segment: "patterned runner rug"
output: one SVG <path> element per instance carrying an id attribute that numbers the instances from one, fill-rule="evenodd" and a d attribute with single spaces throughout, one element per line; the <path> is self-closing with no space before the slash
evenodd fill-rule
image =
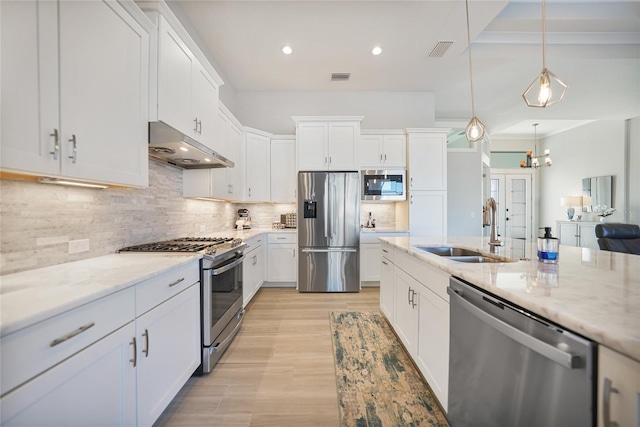
<path id="1" fill-rule="evenodd" d="M 330 315 L 341 422 L 341 427 L 384 427 L 417 426 L 448 427 L 448 423 L 427 386 L 382 315 L 374 312 L 331 312 Z"/>

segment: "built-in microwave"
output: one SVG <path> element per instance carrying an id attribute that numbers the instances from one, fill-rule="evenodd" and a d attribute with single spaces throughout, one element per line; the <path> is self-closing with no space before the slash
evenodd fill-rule
<path id="1" fill-rule="evenodd" d="M 406 170 L 361 170 L 361 200 L 366 201 L 402 201 L 406 200 Z"/>

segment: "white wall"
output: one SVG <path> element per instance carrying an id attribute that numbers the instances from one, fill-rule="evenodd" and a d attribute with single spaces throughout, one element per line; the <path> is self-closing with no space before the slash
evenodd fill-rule
<path id="1" fill-rule="evenodd" d="M 240 122 L 244 125 L 276 134 L 294 134 L 295 128 L 292 116 L 363 116 L 362 129 L 398 129 L 414 127 L 433 127 L 435 122 L 434 94 L 430 92 L 358 92 L 254 91 L 238 91 L 235 96 L 236 108 L 234 113 Z"/>
<path id="2" fill-rule="evenodd" d="M 555 230 L 555 221 L 566 218 L 566 208 L 559 205 L 561 196 L 582 195 L 581 182 L 582 178 L 609 175 L 614 175 L 614 185 L 613 204 L 617 210 L 611 218 L 612 221 L 624 221 L 625 167 L 625 120 L 598 121 L 540 140 L 541 151 L 547 148 L 551 150 L 552 166 L 540 168 L 536 171 L 539 192 L 538 225 L 533 226 L 553 225 Z M 583 220 L 598 220 L 597 215 L 583 213 Z M 636 164 L 631 167 L 637 169 L 640 165 Z"/>
<path id="3" fill-rule="evenodd" d="M 478 236 L 482 234 L 482 209 L 483 205 L 482 194 L 482 152 L 478 150 L 474 152 L 466 152 L 448 151 L 447 156 L 447 232 L 449 236 Z"/>
<path id="4" fill-rule="evenodd" d="M 640 224 L 640 117 L 635 118 L 627 121 L 627 166 L 628 173 L 627 190 L 627 205 L 625 222 Z"/>

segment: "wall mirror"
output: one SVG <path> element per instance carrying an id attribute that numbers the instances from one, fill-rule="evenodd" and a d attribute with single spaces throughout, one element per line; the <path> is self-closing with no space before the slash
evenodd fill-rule
<path id="1" fill-rule="evenodd" d="M 598 177 L 583 178 L 582 180 L 583 212 L 598 212 L 604 210 L 605 208 L 613 208 L 612 196 L 613 192 L 613 176 L 602 176 Z"/>

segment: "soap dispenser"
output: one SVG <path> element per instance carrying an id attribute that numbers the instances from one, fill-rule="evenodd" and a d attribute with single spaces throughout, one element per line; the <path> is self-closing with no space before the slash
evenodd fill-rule
<path id="1" fill-rule="evenodd" d="M 538 238 L 537 245 L 537 254 L 539 262 L 548 263 L 557 263 L 559 256 L 559 239 L 552 237 L 551 232 L 551 227 L 544 227 L 544 236 Z"/>

